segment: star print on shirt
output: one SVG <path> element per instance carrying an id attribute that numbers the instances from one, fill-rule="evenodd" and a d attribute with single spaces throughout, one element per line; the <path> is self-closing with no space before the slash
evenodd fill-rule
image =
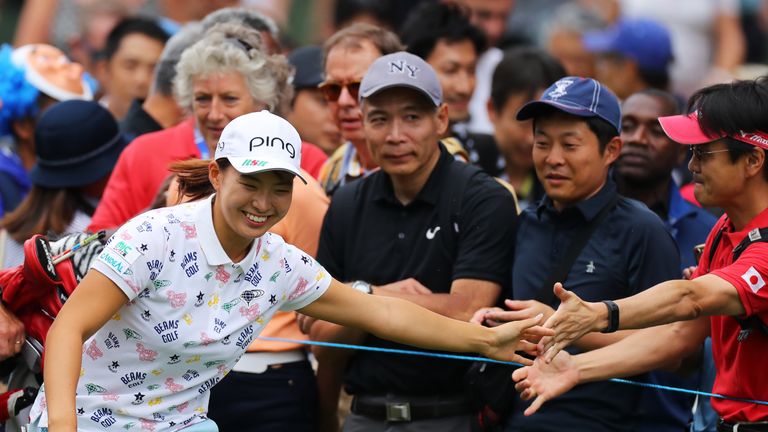
<path id="1" fill-rule="evenodd" d="M 309 262 L 309 258 L 306 256 L 302 255 L 301 259 L 304 264 L 308 264 Z"/>
<path id="2" fill-rule="evenodd" d="M 174 262 L 175 260 L 175 255 L 176 255 L 174 250 L 172 249 L 170 252 L 169 260 L 170 262 Z"/>
<path id="3" fill-rule="evenodd" d="M 169 422 L 169 427 L 172 427 L 176 425 L 176 423 L 172 421 Z"/>
<path id="4" fill-rule="evenodd" d="M 82 407 L 77 409 L 77 414 L 80 415 L 84 415 L 85 413 L 85 411 Z"/>
<path id="5" fill-rule="evenodd" d="M 134 394 L 135 398 L 135 402 L 142 402 L 144 397 L 146 396 L 141 393 L 142 392 L 138 392 L 140 393 Z"/>
<path id="6" fill-rule="evenodd" d="M 204 297 L 204 294 L 202 292 L 198 292 L 200 293 L 196 296 L 198 302 L 202 302 Z"/>
<path id="7" fill-rule="evenodd" d="M 147 251 L 148 249 L 147 245 L 145 244 L 141 244 L 140 249 L 143 252 Z"/>
<path id="8" fill-rule="evenodd" d="M 275 305 L 277 302 L 276 295 L 272 294 L 269 299 L 269 302 L 273 305 Z"/>
<path id="9" fill-rule="evenodd" d="M 118 368 L 119 366 L 119 365 L 118 361 L 113 361 L 112 363 L 112 367 L 114 368 Z"/>
<path id="10" fill-rule="evenodd" d="M 173 362 L 175 362 L 179 360 L 179 355 L 173 354 L 175 355 L 170 356 L 170 360 Z"/>

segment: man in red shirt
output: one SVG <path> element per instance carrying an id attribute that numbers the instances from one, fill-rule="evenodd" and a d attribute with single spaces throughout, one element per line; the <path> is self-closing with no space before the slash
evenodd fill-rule
<path id="1" fill-rule="evenodd" d="M 768 100 L 768 82 L 763 79 L 710 86 L 691 96 L 688 115 L 659 118 L 666 134 L 674 141 L 692 146 L 693 154 L 689 167 L 693 174 L 696 198 L 703 206 L 722 207 L 726 212 L 710 233 L 698 266 L 689 279 L 667 281 L 626 299 L 593 303 L 585 302 L 556 283 L 555 292 L 561 300 L 559 310 L 545 324 L 556 330 L 556 337 L 542 342 L 543 354 L 533 367 L 516 370 L 513 376 L 524 399 L 537 398 L 526 414 L 533 413 L 546 401 L 566 391 L 577 383 L 630 375 L 662 366 L 693 352 L 710 331 L 717 374 L 713 391 L 728 398 L 713 398 L 712 405 L 720 417 L 717 431 L 768 431 L 768 406 L 744 400 L 768 401 L 768 376 L 763 368 L 768 352 L 768 205 L 768 118 L 764 115 Z M 571 357 L 560 349 L 589 332 L 644 328 L 603 349 Z"/>

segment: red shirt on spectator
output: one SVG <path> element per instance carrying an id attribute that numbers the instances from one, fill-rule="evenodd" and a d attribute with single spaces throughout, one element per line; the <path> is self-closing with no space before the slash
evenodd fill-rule
<path id="1" fill-rule="evenodd" d="M 768 242 L 754 242 L 733 262 L 733 250 L 753 229 L 768 227 L 768 208 L 741 230 L 736 232 L 726 216 L 721 217 L 710 234 L 695 276 L 706 274 L 709 267 L 709 273 L 724 279 L 735 287 L 746 312 L 746 317 L 758 316 L 764 323 L 768 322 Z M 711 316 L 711 334 L 717 375 L 712 392 L 726 396 L 758 400 L 768 400 L 768 375 L 765 371 L 765 360 L 768 355 L 768 334 L 755 327 L 746 339 L 741 342 L 737 339 L 741 330 L 739 323 L 731 316 Z M 748 403 L 726 399 L 712 398 L 712 406 L 719 415 L 729 422 L 768 421 L 768 406 Z M 725 226 L 710 266 L 709 255 L 714 237 Z"/>

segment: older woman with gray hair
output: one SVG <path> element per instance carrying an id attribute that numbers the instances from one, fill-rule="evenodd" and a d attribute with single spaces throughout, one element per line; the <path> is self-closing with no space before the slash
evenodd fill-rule
<path id="1" fill-rule="evenodd" d="M 180 124 L 160 131 L 138 136 L 122 153 L 89 227 L 93 231 L 117 227 L 149 207 L 169 174 L 168 165 L 175 161 L 196 158 L 207 159 L 212 155 L 222 130 L 231 119 L 247 113 L 266 109 L 279 114 L 290 101 L 293 91 L 288 81 L 292 70 L 283 55 L 270 55 L 263 48 L 259 32 L 246 26 L 228 23 L 212 26 L 202 39 L 184 51 L 179 61 L 174 86 L 174 93 L 178 102 L 191 116 Z"/>

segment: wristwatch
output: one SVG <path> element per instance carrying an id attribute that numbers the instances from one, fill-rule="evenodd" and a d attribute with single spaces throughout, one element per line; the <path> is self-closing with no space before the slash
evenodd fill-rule
<path id="1" fill-rule="evenodd" d="M 370 283 L 361 280 L 357 280 L 357 281 L 352 282 L 351 287 L 363 293 L 368 294 L 372 294 L 372 288 Z"/>

